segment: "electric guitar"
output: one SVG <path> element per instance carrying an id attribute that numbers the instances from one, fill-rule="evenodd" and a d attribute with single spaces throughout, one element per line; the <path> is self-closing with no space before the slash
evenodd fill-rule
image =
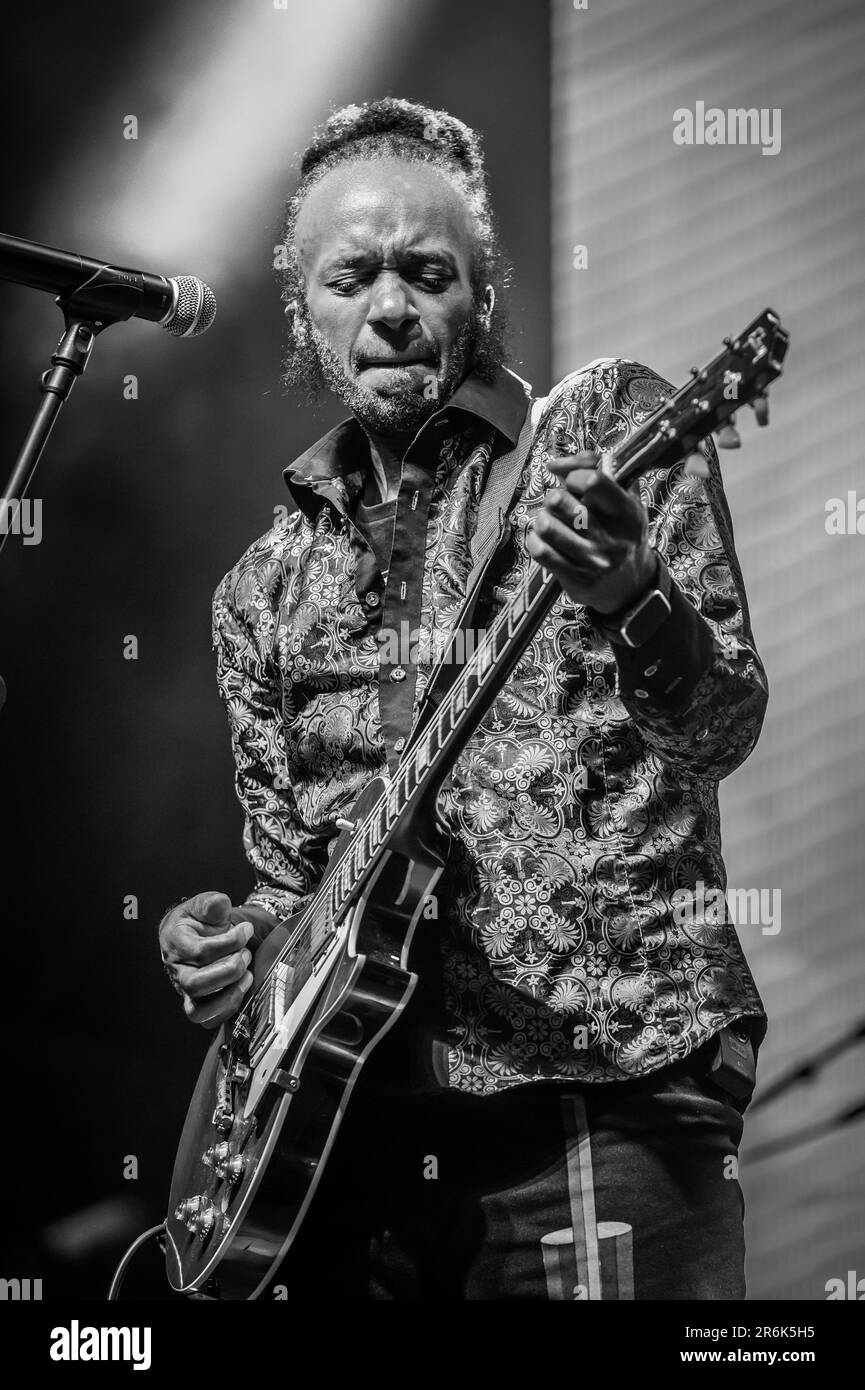
<path id="1" fill-rule="evenodd" d="M 410 739 L 393 778 L 375 777 L 360 794 L 338 839 L 313 899 L 273 929 L 253 957 L 254 982 L 241 1010 L 213 1039 L 192 1098 L 174 1167 L 166 1232 L 168 1281 L 180 1292 L 206 1298 L 255 1299 L 263 1293 L 299 1231 L 324 1169 L 356 1081 L 370 1053 L 403 1013 L 418 980 L 408 961 L 417 924 L 446 862 L 450 838 L 437 810 L 437 794 L 454 762 L 507 680 L 562 588 L 549 572 L 534 562 L 515 597 L 497 616 L 467 662 L 455 666 L 447 649 L 430 680 Z M 706 472 L 699 444 L 714 430 L 720 445 L 736 446 L 735 410 L 752 404 L 759 424 L 768 423 L 767 387 L 781 372 L 789 338 L 776 314 L 767 309 L 713 359 L 602 460 L 602 467 L 624 487 L 649 468 L 669 467 L 687 456 L 691 472 Z"/>

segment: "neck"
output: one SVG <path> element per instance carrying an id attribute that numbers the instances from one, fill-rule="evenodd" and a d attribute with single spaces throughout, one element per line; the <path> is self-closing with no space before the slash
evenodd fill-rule
<path id="1" fill-rule="evenodd" d="M 367 481 L 363 499 L 368 502 L 375 502 L 395 499 L 399 491 L 403 457 L 416 432 L 412 430 L 397 433 L 381 434 L 363 426 L 368 439 L 372 466 Z"/>

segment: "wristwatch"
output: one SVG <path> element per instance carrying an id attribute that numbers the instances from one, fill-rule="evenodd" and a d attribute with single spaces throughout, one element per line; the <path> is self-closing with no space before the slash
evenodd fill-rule
<path id="1" fill-rule="evenodd" d="M 650 589 L 640 598 L 626 608 L 613 613 L 600 614 L 593 612 L 593 620 L 609 641 L 637 648 L 650 639 L 671 614 L 670 594 L 672 585 L 671 574 L 656 551 L 656 573 Z"/>

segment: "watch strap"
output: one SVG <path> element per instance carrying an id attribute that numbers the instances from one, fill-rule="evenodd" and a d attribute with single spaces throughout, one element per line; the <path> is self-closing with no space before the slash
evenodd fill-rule
<path id="1" fill-rule="evenodd" d="M 647 641 L 668 618 L 671 611 L 670 595 L 672 587 L 672 577 L 659 552 L 655 551 L 656 563 L 656 572 L 646 591 L 622 609 L 611 613 L 599 614 L 592 611 L 591 615 L 596 625 L 609 641 L 634 648 Z"/>

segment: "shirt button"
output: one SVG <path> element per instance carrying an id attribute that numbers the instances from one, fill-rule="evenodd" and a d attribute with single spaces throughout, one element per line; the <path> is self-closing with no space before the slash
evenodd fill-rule
<path id="1" fill-rule="evenodd" d="M 400 737 L 395 740 L 394 747 L 395 751 L 400 752 L 404 749 L 406 743 L 406 739 L 404 737 Z"/>
<path id="2" fill-rule="evenodd" d="M 365 602 L 371 607 L 377 607 L 381 599 L 377 591 L 371 590 L 366 593 L 365 598 Z"/>
<path id="3" fill-rule="evenodd" d="M 658 669 L 658 664 L 653 664 L 642 673 L 647 677 L 650 677 L 656 674 Z"/>
<path id="4" fill-rule="evenodd" d="M 634 692 L 635 696 L 640 699 L 644 699 L 648 698 L 648 692 L 642 689 L 636 689 Z"/>
<path id="5" fill-rule="evenodd" d="M 391 671 L 390 676 L 391 681 L 400 681 L 406 678 L 406 672 L 401 666 L 397 666 Z"/>

